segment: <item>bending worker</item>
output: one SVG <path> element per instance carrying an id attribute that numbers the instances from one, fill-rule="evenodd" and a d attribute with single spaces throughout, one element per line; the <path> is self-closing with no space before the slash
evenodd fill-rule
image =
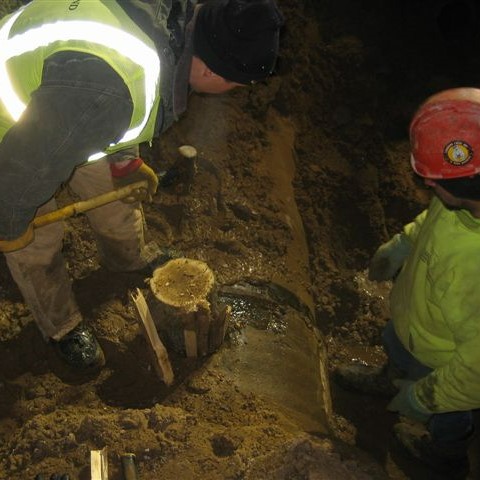
<path id="1" fill-rule="evenodd" d="M 54 195 L 64 183 L 83 200 L 142 179 L 148 180 L 150 198 L 155 193 L 158 181 L 154 173 L 138 156 L 138 145 L 165 131 L 185 111 L 189 92 L 222 93 L 266 79 L 272 73 L 278 52 L 279 32 L 283 19 L 274 0 L 209 0 L 201 4 L 185 0 L 164 1 L 114 0 L 35 0 L 0 21 L 0 200 L 0 250 L 5 252 L 7 264 L 44 338 L 50 340 L 61 358 L 74 369 L 91 370 L 104 364 L 103 352 L 92 331 L 83 320 L 74 297 L 62 252 L 63 226 L 58 222 L 33 231 L 32 218 L 56 209 Z M 111 271 L 132 271 L 145 268 L 149 260 L 144 239 L 142 210 L 139 202 L 129 204 L 118 201 L 88 212 L 87 217 L 95 234 L 100 262 Z"/>

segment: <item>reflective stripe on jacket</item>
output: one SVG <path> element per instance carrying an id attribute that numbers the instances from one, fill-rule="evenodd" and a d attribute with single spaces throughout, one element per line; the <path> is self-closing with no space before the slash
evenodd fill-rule
<path id="1" fill-rule="evenodd" d="M 79 51 L 100 57 L 118 73 L 127 86 L 132 98 L 134 108 L 129 128 L 119 142 L 105 147 L 105 151 L 109 153 L 152 139 L 159 105 L 160 60 L 152 40 L 135 24 L 115 1 L 87 0 L 40 0 L 34 1 L 0 21 L 0 117 L 0 140 L 21 115 L 29 101 L 31 95 L 41 84 L 44 61 L 52 54 L 61 51 Z"/>
<path id="2" fill-rule="evenodd" d="M 435 370 L 415 384 L 415 392 L 418 398 L 426 407 L 435 412 L 468 410 L 480 407 L 480 219 L 474 218 L 467 210 L 448 210 L 438 198 L 434 197 L 427 210 L 418 216 L 415 221 L 405 227 L 404 231 L 413 244 L 413 249 L 395 282 L 390 297 L 391 314 L 397 334 L 403 345 L 421 362 Z"/>

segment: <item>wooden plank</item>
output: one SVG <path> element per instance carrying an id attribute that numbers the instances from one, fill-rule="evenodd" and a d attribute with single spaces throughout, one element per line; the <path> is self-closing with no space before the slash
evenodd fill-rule
<path id="1" fill-rule="evenodd" d="M 101 450 L 91 450 L 91 480 L 108 480 L 108 464 L 107 449 L 105 448 Z"/>
<path id="2" fill-rule="evenodd" d="M 136 459 L 135 454 L 131 453 L 124 453 L 121 457 L 124 480 L 139 480 L 139 478 L 136 466 Z"/>
<path id="3" fill-rule="evenodd" d="M 216 318 L 214 318 L 210 325 L 209 334 L 209 353 L 212 353 L 218 349 L 222 344 L 230 321 L 231 313 L 231 306 L 227 305 L 221 311 Z"/>
<path id="4" fill-rule="evenodd" d="M 139 323 L 143 334 L 147 342 L 148 348 L 149 349 L 154 367 L 157 373 L 166 385 L 171 385 L 174 379 L 174 375 L 167 351 L 164 345 L 160 339 L 144 296 L 138 287 L 135 292 L 131 295 L 137 310 Z"/>
<path id="5" fill-rule="evenodd" d="M 189 330 L 185 329 L 184 332 L 184 338 L 186 354 L 187 357 L 197 357 L 197 336 L 195 331 L 193 330 Z"/>
<path id="6" fill-rule="evenodd" d="M 197 337 L 197 342 L 198 356 L 204 356 L 208 354 L 209 344 L 210 314 L 204 307 L 200 306 L 198 312 L 197 310 L 195 318 Z"/>

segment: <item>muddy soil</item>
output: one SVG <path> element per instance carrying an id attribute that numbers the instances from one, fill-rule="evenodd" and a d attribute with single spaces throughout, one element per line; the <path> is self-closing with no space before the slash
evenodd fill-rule
<path id="1" fill-rule="evenodd" d="M 178 145 L 191 144 L 199 151 L 196 171 L 162 188 L 152 204 L 144 205 L 149 238 L 209 264 L 221 286 L 260 282 L 281 286 L 298 301 L 292 303 L 285 295 L 269 312 L 268 329 L 281 340 L 292 309 L 307 316 L 323 334 L 329 372 L 341 361 L 384 362 L 379 337 L 388 316 L 388 284 L 373 284 L 366 279 L 366 270 L 371 253 L 425 206 L 430 195 L 410 173 L 407 136 L 409 118 L 419 102 L 439 89 L 462 85 L 477 86 L 480 78 L 477 31 L 480 13 L 474 1 L 401 0 L 360 2 L 353 0 L 278 0 L 286 18 L 281 57 L 275 77 L 268 82 L 224 96 L 192 96 L 187 115 L 151 147 L 143 146 L 143 155 L 156 170 L 163 172 L 176 163 Z M 334 413 L 328 428 L 300 420 L 296 413 L 250 389 L 242 380 L 225 374 L 220 364 L 225 354 L 192 360 L 171 351 L 176 382 L 167 389 L 152 369 L 131 299 L 133 290 L 149 291 L 144 274 L 113 274 L 98 266 L 92 232 L 83 216 L 66 222 L 65 251 L 80 308 L 96 332 L 108 358 L 106 367 L 94 378 L 82 378 L 65 371 L 39 333 L 2 259 L 0 268 L 0 479 L 27 480 L 38 474 L 67 473 L 76 479 L 90 479 L 89 451 L 107 448 L 111 480 L 121 479 L 120 454 L 135 452 L 141 479 L 416 479 L 433 478 L 431 472 L 411 460 L 393 441 L 391 431 L 396 415 L 385 413 L 386 400 L 349 393 L 330 382 Z M 252 323 L 249 315 L 238 315 L 231 324 L 223 349 L 241 345 L 242 331 Z M 73 201 L 67 190 L 59 193 L 60 203 Z M 19 2 L 4 2 L 5 11 Z M 294 169 L 280 157 L 294 160 Z"/>

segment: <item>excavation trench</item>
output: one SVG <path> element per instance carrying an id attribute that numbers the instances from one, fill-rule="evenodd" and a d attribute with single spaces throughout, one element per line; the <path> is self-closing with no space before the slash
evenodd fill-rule
<path id="1" fill-rule="evenodd" d="M 308 267 L 308 249 L 302 222 L 296 203 L 292 184 L 295 172 L 294 143 L 294 133 L 287 123 L 279 123 L 270 138 L 271 149 L 263 157 L 260 169 L 271 176 L 279 217 L 284 218 L 291 230 L 291 242 L 282 258 L 283 266 L 275 271 L 272 278 L 258 279 L 258 283 L 236 284 L 221 289 L 220 294 L 224 302 L 231 305 L 234 323 L 245 323 L 245 327 L 231 335 L 230 347 L 220 353 L 222 368 L 235 377 L 239 384 L 259 394 L 268 396 L 291 415 L 306 430 L 328 431 L 329 419 L 331 412 L 330 397 L 326 365 L 326 354 L 319 331 L 314 326 L 313 301 L 307 290 L 310 281 Z"/>
<path id="2" fill-rule="evenodd" d="M 294 128 L 285 120 L 272 113 L 268 118 L 268 146 L 255 161 L 255 178 L 262 178 L 270 207 L 275 213 L 276 222 L 284 225 L 281 238 L 282 252 L 274 262 L 265 255 L 255 255 L 237 270 L 247 275 L 226 275 L 219 266 L 219 302 L 232 308 L 230 325 L 222 348 L 207 361 L 242 389 L 268 398 L 305 430 L 327 433 L 329 429 L 331 406 L 326 364 L 326 355 L 322 337 L 315 325 L 313 300 L 309 292 L 308 248 L 302 221 L 295 200 L 293 185 L 295 169 Z M 205 168 L 212 144 L 221 151 L 227 151 L 227 134 L 221 129 L 210 131 L 205 139 L 203 124 L 191 124 L 187 122 L 185 135 L 200 152 L 198 176 Z M 208 116 L 212 102 L 198 107 Z M 218 256 L 206 261 L 217 270 Z M 268 225 L 263 224 L 264 238 L 269 237 Z M 210 192 L 214 198 L 222 197 L 218 192 Z M 271 239 L 277 238 L 272 232 Z"/>

